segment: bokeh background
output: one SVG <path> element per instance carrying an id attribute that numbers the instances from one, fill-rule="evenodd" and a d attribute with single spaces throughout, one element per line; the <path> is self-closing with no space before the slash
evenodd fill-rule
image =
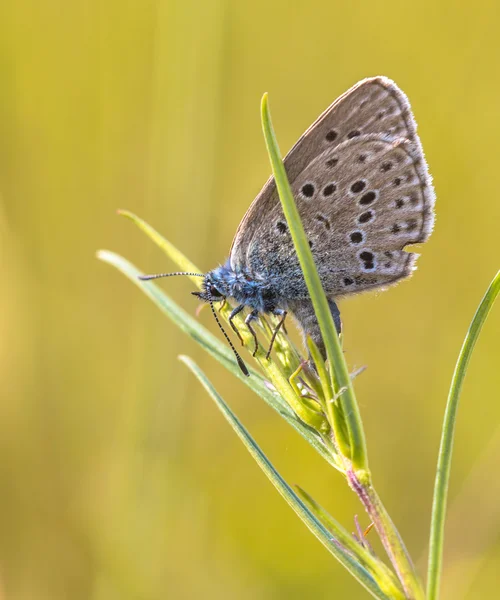
<path id="1" fill-rule="evenodd" d="M 183 352 L 195 358 L 288 481 L 301 484 L 349 529 L 356 513 L 368 525 L 361 507 L 340 476 L 273 412 L 182 334 L 129 281 L 94 257 L 101 246 L 122 253 L 146 271 L 170 270 L 172 265 L 131 223 L 115 215 L 116 208 L 130 209 L 153 224 L 205 271 L 226 258 L 236 226 L 270 172 L 258 117 L 261 94 L 269 91 L 276 130 L 284 152 L 331 101 L 362 77 L 383 74 L 395 79 L 410 97 L 438 194 L 436 227 L 412 279 L 385 293 L 366 295 L 341 303 L 350 367 L 369 366 L 356 382 L 376 485 L 423 574 L 441 420 L 453 366 L 474 310 L 499 266 L 498 141 L 500 137 L 500 21 L 497 2 L 320 1 L 140 0 L 4 0 L 0 5 L 0 431 L 0 597 L 12 599 L 241 599 L 366 598 L 366 594 L 305 529 L 258 469 L 205 393 L 176 357 Z M 500 547 L 500 486 L 497 475 L 500 458 L 499 348 L 500 310 L 496 306 L 478 344 L 466 382 L 459 415 L 447 531 L 444 582 L 445 599 L 498 598 Z M 189 281 L 175 279 L 160 284 L 188 311 L 197 309 Z M 199 318 L 216 332 L 208 311 Z"/>

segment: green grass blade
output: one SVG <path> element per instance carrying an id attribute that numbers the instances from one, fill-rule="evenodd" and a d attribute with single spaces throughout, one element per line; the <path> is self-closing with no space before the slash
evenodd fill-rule
<path id="1" fill-rule="evenodd" d="M 153 282 L 142 282 L 138 278 L 143 273 L 127 260 L 113 252 L 102 250 L 97 253 L 99 259 L 113 266 L 123 274 L 154 302 L 157 307 L 165 314 L 182 330 L 190 336 L 234 375 L 248 386 L 293 427 L 302 437 L 306 439 L 321 456 L 331 465 L 337 469 L 339 468 L 332 455 L 325 446 L 318 433 L 299 420 L 285 400 L 277 393 L 272 391 L 266 381 L 258 371 L 250 369 L 252 377 L 245 377 L 240 370 L 229 347 L 205 328 L 200 322 L 180 307 Z"/>
<path id="2" fill-rule="evenodd" d="M 496 298 L 500 292 L 500 270 L 490 285 L 477 310 L 471 323 L 460 352 L 452 379 L 446 407 L 439 452 L 434 491 L 431 525 L 428 569 L 427 600 L 437 600 L 439 596 L 439 589 L 442 567 L 442 560 L 444 540 L 444 528 L 446 512 L 446 505 L 450 474 L 456 418 L 461 390 L 471 356 L 478 337 Z"/>
<path id="3" fill-rule="evenodd" d="M 294 244 L 320 327 L 327 354 L 334 377 L 335 392 L 345 387 L 345 392 L 339 397 L 349 432 L 351 454 L 350 458 L 355 469 L 368 470 L 368 463 L 365 438 L 360 415 L 348 369 L 336 331 L 332 315 L 314 261 L 292 193 L 272 125 L 266 93 L 263 98 L 261 108 L 262 124 L 268 152 L 279 195 Z M 330 402 L 328 406 L 330 423 L 335 427 L 336 419 Z"/>
<path id="4" fill-rule="evenodd" d="M 259 344 L 256 359 L 259 363 L 278 392 L 285 400 L 302 422 L 315 430 L 327 433 L 331 427 L 323 413 L 306 406 L 295 393 L 291 387 L 280 366 L 273 361 L 269 361 L 265 358 L 266 352 Z M 199 272 L 196 266 L 182 253 L 151 226 L 131 212 L 123 211 L 118 212 L 129 219 L 137 226 L 157 245 L 162 249 L 165 253 L 181 270 L 191 272 Z M 240 332 L 247 342 L 253 341 L 247 328 L 243 327 L 243 315 L 236 317 L 235 323 L 241 325 Z M 201 286 L 202 281 L 201 277 L 190 277 L 197 287 Z"/>
<path id="5" fill-rule="evenodd" d="M 187 365 L 200 381 L 226 419 L 257 463 L 274 486 L 289 505 L 309 529 L 334 557 L 376 598 L 387 600 L 391 597 L 384 594 L 377 583 L 367 570 L 361 566 L 353 556 L 345 550 L 341 543 L 335 541 L 330 533 L 302 501 L 276 470 L 256 443 L 196 364 L 189 358 L 182 355 L 181 360 Z"/>
<path id="6" fill-rule="evenodd" d="M 346 426 L 340 406 L 334 401 L 335 395 L 332 386 L 332 382 L 326 368 L 324 361 L 318 348 L 309 335 L 306 342 L 312 359 L 316 367 L 321 384 L 323 388 L 323 394 L 327 402 L 331 404 L 330 411 L 339 413 L 335 419 L 339 426 L 335 429 L 335 442 L 340 451 L 343 456 L 349 455 L 350 449 L 349 433 Z"/>
<path id="7" fill-rule="evenodd" d="M 156 230 L 147 223 L 132 212 L 124 210 L 119 210 L 118 214 L 123 216 L 129 219 L 138 227 L 176 264 L 180 270 L 188 272 L 195 272 L 202 273 L 202 271 L 171 243 L 167 240 Z M 202 279 L 198 277 L 189 277 L 198 288 L 201 285 Z"/>

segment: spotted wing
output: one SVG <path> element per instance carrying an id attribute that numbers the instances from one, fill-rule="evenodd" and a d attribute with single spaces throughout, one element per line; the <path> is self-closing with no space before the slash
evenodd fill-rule
<path id="1" fill-rule="evenodd" d="M 285 165 L 305 228 L 327 293 L 336 296 L 388 285 L 410 274 L 416 257 L 402 249 L 408 244 L 425 241 L 432 230 L 434 194 L 409 104 L 405 95 L 387 78 L 378 77 L 360 82 L 333 103 L 305 133 L 285 158 Z M 295 297 L 306 294 L 302 278 L 298 278 L 298 264 L 272 177 L 252 204 L 239 227 L 232 246 L 231 261 L 233 268 L 247 268 L 255 276 L 296 282 L 294 289 L 286 293 Z"/>

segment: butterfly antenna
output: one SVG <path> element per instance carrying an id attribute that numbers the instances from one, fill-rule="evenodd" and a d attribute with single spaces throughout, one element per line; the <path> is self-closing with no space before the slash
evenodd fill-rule
<path id="1" fill-rule="evenodd" d="M 144 275 L 138 276 L 138 280 L 139 279 L 143 281 L 147 281 L 166 277 L 183 275 L 190 276 L 195 276 L 204 277 L 204 275 L 199 273 L 185 272 L 174 272 L 172 273 L 164 273 L 158 274 Z"/>
<path id="2" fill-rule="evenodd" d="M 209 302 L 212 312 L 219 327 L 223 333 L 226 339 L 236 358 L 238 365 L 246 377 L 251 376 L 246 366 L 241 357 L 235 348 L 229 337 L 223 327 L 218 317 L 213 304 L 211 297 L 209 297 Z"/>

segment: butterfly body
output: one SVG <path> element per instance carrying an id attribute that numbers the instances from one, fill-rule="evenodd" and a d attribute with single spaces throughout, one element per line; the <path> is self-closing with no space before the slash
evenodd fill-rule
<path id="1" fill-rule="evenodd" d="M 247 326 L 261 314 L 272 314 L 284 318 L 288 312 L 292 312 L 303 332 L 311 336 L 323 354 L 325 354 L 323 342 L 314 311 L 301 270 L 297 268 L 291 283 L 283 285 L 282 277 L 278 274 L 274 277 L 268 273 L 265 277 L 258 273 L 253 275 L 248 268 L 239 268 L 233 269 L 229 261 L 224 265 L 220 266 L 206 274 L 202 286 L 203 292 L 195 292 L 194 295 L 207 302 L 220 301 L 230 298 L 236 302 L 236 306 L 229 321 L 237 333 L 231 319 L 245 308 L 249 308 L 250 312 L 246 320 Z M 330 307 L 339 334 L 341 329 L 340 313 L 334 299 L 329 299 Z M 250 326 L 250 331 L 255 335 Z"/>
<path id="2" fill-rule="evenodd" d="M 434 193 L 408 100 L 393 82 L 382 76 L 361 81 L 331 105 L 303 135 L 283 161 L 338 332 L 341 325 L 336 299 L 359 292 L 387 287 L 409 276 L 415 268 L 416 254 L 405 251 L 406 245 L 425 241 L 432 230 Z M 252 320 L 262 313 L 281 314 L 285 311 L 293 313 L 304 335 L 310 335 L 324 354 L 324 349 L 318 324 L 278 196 L 274 180 L 270 178 L 243 218 L 233 242 L 229 262 L 205 275 L 205 289 L 236 300 L 238 313 L 246 306 L 251 309 Z"/>
<path id="3" fill-rule="evenodd" d="M 425 242 L 432 231 L 434 219 L 434 191 L 408 100 L 395 83 L 384 77 L 375 77 L 361 81 L 336 100 L 306 131 L 284 159 L 284 165 L 315 262 L 338 332 L 340 320 L 336 299 L 368 290 L 382 289 L 412 275 L 418 255 L 404 250 L 407 245 Z M 304 335 L 310 335 L 324 354 L 324 349 L 318 324 L 272 176 L 251 205 L 238 227 L 227 262 L 204 275 L 203 291 L 195 294 L 201 299 L 210 302 L 232 297 L 237 303 L 229 321 L 237 334 L 232 318 L 247 306 L 251 311 L 245 321 L 256 339 L 251 323 L 259 314 L 270 313 L 281 317 L 278 328 L 289 311 L 294 315 Z"/>
<path id="4" fill-rule="evenodd" d="M 214 300 L 220 300 L 224 298 L 233 298 L 238 304 L 242 304 L 256 310 L 260 313 L 269 313 L 274 311 L 280 303 L 277 283 L 272 280 L 252 277 L 249 271 L 241 268 L 233 269 L 228 262 L 207 273 L 202 286 L 206 297 L 210 296 Z"/>

